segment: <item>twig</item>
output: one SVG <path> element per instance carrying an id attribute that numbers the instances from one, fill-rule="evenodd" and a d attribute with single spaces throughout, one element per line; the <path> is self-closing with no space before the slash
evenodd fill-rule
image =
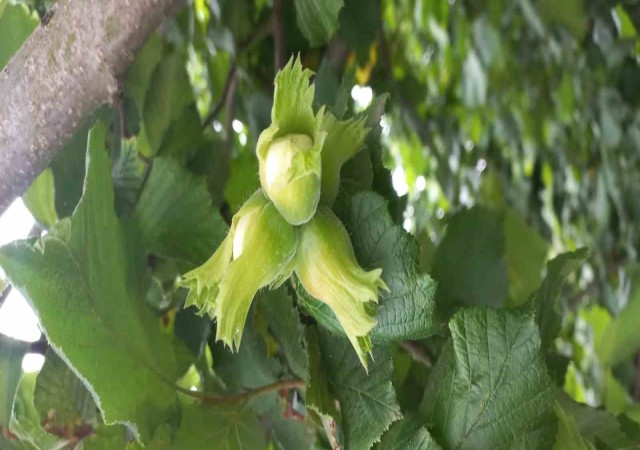
<path id="1" fill-rule="evenodd" d="M 203 122 L 202 127 L 205 128 L 211 125 L 211 124 L 224 107 L 228 104 L 231 91 L 235 90 L 236 78 L 237 67 L 235 62 L 233 62 L 229 70 L 222 92 L 220 99 L 218 103 L 211 113 L 207 116 Z"/>
<path id="2" fill-rule="evenodd" d="M 256 397 L 273 392 L 298 388 L 303 388 L 307 385 L 303 380 L 295 379 L 291 379 L 287 380 L 282 380 L 275 383 L 258 388 L 249 390 L 241 394 L 221 395 L 210 395 L 197 391 L 193 391 L 176 386 L 177 390 L 182 393 L 189 396 L 200 399 L 206 404 L 221 404 L 239 402 L 246 402 Z"/>
<path id="3" fill-rule="evenodd" d="M 125 89 L 125 82 L 122 78 L 118 80 L 118 90 L 116 104 L 117 102 L 117 108 L 119 120 L 120 134 L 121 139 L 124 139 L 130 137 L 126 129 L 126 116 L 124 95 Z"/>
<path id="4" fill-rule="evenodd" d="M 0 294 L 0 307 L 1 307 L 8 297 L 12 289 L 12 286 L 9 284 L 7 284 L 4 289 Z"/>
<path id="5" fill-rule="evenodd" d="M 640 401 L 640 352 L 638 352 L 636 356 L 636 377 L 634 389 L 634 398 L 636 401 Z"/>
<path id="6" fill-rule="evenodd" d="M 227 94 L 226 96 L 225 105 L 227 112 L 226 116 L 225 131 L 227 142 L 229 144 L 229 148 L 232 148 L 233 144 L 233 122 L 235 114 L 235 99 L 237 83 L 237 78 L 233 76 L 230 81 Z"/>
<path id="7" fill-rule="evenodd" d="M 433 364 L 431 358 L 417 342 L 413 341 L 406 340 L 399 343 L 400 347 L 408 353 L 415 361 L 420 363 L 426 367 L 431 368 Z"/>
<path id="8" fill-rule="evenodd" d="M 284 67 L 286 62 L 285 57 L 286 48 L 285 41 L 285 33 L 283 19 L 282 0 L 273 0 L 273 25 L 274 47 L 274 52 L 275 72 L 277 72 Z"/>
<path id="9" fill-rule="evenodd" d="M 251 36 L 243 42 L 239 44 L 236 51 L 236 55 L 239 56 L 239 54 L 243 53 L 251 49 L 255 45 L 263 39 L 273 33 L 273 16 L 272 16 L 260 25 L 255 29 Z"/>
<path id="10" fill-rule="evenodd" d="M 49 343 L 45 340 L 43 339 L 30 343 L 29 353 L 35 353 L 43 355 L 45 355 L 47 351 L 49 348 Z"/>

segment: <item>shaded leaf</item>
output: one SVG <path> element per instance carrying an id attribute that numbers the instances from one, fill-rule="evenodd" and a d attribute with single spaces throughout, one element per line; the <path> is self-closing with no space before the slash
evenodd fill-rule
<path id="1" fill-rule="evenodd" d="M 425 426 L 422 425 L 417 418 L 409 417 L 399 421 L 395 422 L 383 436 L 379 445 L 375 448 L 378 450 L 441 450 L 442 448 L 435 441 Z"/>
<path id="2" fill-rule="evenodd" d="M 8 427 L 11 417 L 16 394 L 22 373 L 22 361 L 29 348 L 29 344 L 1 335 L 0 336 L 0 386 L 3 386 L 0 390 L 0 428 L 4 428 Z"/>
<path id="3" fill-rule="evenodd" d="M 96 433 L 82 440 L 77 446 L 76 450 L 123 450 L 127 444 L 128 440 L 126 429 L 124 426 L 107 426 L 101 425 L 96 429 Z"/>
<path id="4" fill-rule="evenodd" d="M 536 232 L 521 218 L 512 209 L 508 208 L 505 213 L 504 222 L 504 229 L 506 248 L 507 273 L 509 282 L 509 297 L 508 304 L 513 307 L 521 304 L 528 299 L 529 295 L 539 286 L 542 279 L 542 271 L 547 256 L 548 246 L 542 237 Z"/>
<path id="5" fill-rule="evenodd" d="M 34 394 L 34 405 L 39 414 L 41 420 L 62 429 L 73 426 L 84 421 L 94 421 L 97 417 L 97 408 L 89 392 L 81 381 L 55 352 L 48 350 L 45 362 L 38 375 L 36 382 Z"/>
<path id="6" fill-rule="evenodd" d="M 166 428 L 158 432 L 158 436 L 152 443 L 144 448 L 150 450 L 209 450 L 213 448 L 231 450 L 257 450 L 266 449 L 266 440 L 261 425 L 245 404 L 210 405 L 184 404 L 181 426 L 173 438 Z M 137 450 L 143 448 L 138 444 L 127 446 L 127 450 Z"/>
<path id="7" fill-rule="evenodd" d="M 313 48 L 328 42 L 336 30 L 338 25 L 338 15 L 344 4 L 342 0 L 295 0 L 296 12 L 298 26 Z"/>
<path id="8" fill-rule="evenodd" d="M 572 417 L 581 436 L 589 441 L 592 445 L 597 445 L 602 442 L 611 448 L 619 450 L 637 448 L 636 443 L 630 440 L 626 435 L 616 417 L 607 411 L 601 410 L 577 403 L 562 391 L 558 391 L 557 396 L 558 402 L 565 412 Z"/>
<path id="9" fill-rule="evenodd" d="M 640 347 L 640 329 L 638 326 L 638 317 L 640 317 L 640 266 L 633 266 L 631 269 L 630 280 L 631 284 L 628 303 L 608 325 L 604 334 L 603 338 L 596 341 L 596 348 L 600 357 L 601 363 L 606 366 L 613 366 L 621 362 L 635 354 Z"/>
<path id="10" fill-rule="evenodd" d="M 267 318 L 271 332 L 276 340 L 286 362 L 295 376 L 301 379 L 307 379 L 307 358 L 303 344 L 304 338 L 304 329 L 300 322 L 299 315 L 291 297 L 285 288 L 282 287 L 276 290 L 264 291 L 259 294 L 259 303 Z"/>
<path id="11" fill-rule="evenodd" d="M 540 340 L 534 319 L 533 306 L 529 303 L 519 308 L 508 310 L 497 310 L 484 307 L 462 309 L 453 316 L 449 324 L 452 336 L 442 353 L 430 377 L 424 396 L 421 412 L 435 438 L 446 448 L 466 449 L 471 448 L 550 448 L 553 444 L 557 427 L 554 409 L 554 392 L 540 352 Z"/>
<path id="12" fill-rule="evenodd" d="M 457 305 L 478 305 L 501 306 L 507 297 L 508 285 L 503 222 L 504 218 L 502 213 L 479 207 L 461 211 L 452 216 L 448 224 L 445 236 L 437 248 L 431 274 L 438 283 L 437 298 L 439 307 L 446 311 L 450 311 Z"/>
<path id="13" fill-rule="evenodd" d="M 172 159 L 158 156 L 154 161 L 132 217 L 139 229 L 146 247 L 151 252 L 160 256 L 178 259 L 196 265 L 203 263 L 223 240 L 227 231 L 227 226 L 217 210 L 212 205 L 204 177 L 195 176 Z"/>
<path id="14" fill-rule="evenodd" d="M 550 344 L 560 331 L 562 318 L 558 297 L 565 280 L 578 266 L 586 257 L 588 252 L 585 248 L 562 254 L 550 261 L 547 265 L 547 273 L 541 285 L 538 289 L 532 296 L 535 300 L 536 310 L 536 321 L 538 325 L 543 350 L 546 350 Z"/>
<path id="15" fill-rule="evenodd" d="M 442 321 L 436 312 L 435 301 L 436 283 L 426 274 L 420 273 L 418 265 L 419 250 L 415 239 L 394 223 L 387 209 L 387 202 L 380 195 L 370 192 L 364 192 L 355 195 L 347 202 L 340 216 L 351 237 L 358 262 L 366 269 L 382 268 L 382 278 L 389 288 L 389 292 L 381 292 L 376 318 L 377 324 L 372 331 L 371 336 L 374 342 L 387 342 L 400 339 L 417 339 L 426 337 L 438 331 Z"/>
<path id="16" fill-rule="evenodd" d="M 336 337 L 320 329 L 320 347 L 330 389 L 340 403 L 341 423 L 345 437 L 344 448 L 356 450 L 369 449 L 381 436 L 393 422 L 402 418 L 402 414 L 396 400 L 396 396 L 391 380 L 393 367 L 389 348 L 381 346 L 374 347 L 368 373 L 366 372 L 348 340 L 341 337 Z"/>

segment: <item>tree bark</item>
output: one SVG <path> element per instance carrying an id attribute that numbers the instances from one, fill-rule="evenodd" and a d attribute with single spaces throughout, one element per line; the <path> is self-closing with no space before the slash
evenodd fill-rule
<path id="1" fill-rule="evenodd" d="M 118 90 L 118 79 L 123 76 L 138 50 L 152 32 L 183 4 L 183 0 L 59 0 L 54 7 L 53 16 L 38 27 L 0 73 L 0 215 L 4 212 L 11 202 L 25 191 L 38 174 L 47 167 L 57 152 L 72 136 L 75 130 L 101 105 L 115 102 Z"/>

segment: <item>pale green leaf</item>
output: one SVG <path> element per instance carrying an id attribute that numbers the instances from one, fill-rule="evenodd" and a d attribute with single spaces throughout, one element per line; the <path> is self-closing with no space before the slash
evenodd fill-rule
<path id="1" fill-rule="evenodd" d="M 313 111 L 314 85 L 310 83 L 312 72 L 303 68 L 299 58 L 293 59 L 276 75 L 275 82 L 274 99 L 271 116 L 272 122 L 278 129 L 273 139 L 289 134 L 305 134 L 309 136 L 314 136 L 315 124 L 316 120 Z"/>
<path id="2" fill-rule="evenodd" d="M 13 415 L 11 419 L 10 428 L 11 432 L 24 444 L 27 449 L 29 444 L 38 450 L 60 450 L 66 447 L 68 442 L 58 437 L 48 433 L 41 427 L 40 417 L 33 404 L 34 394 L 34 388 L 36 380 L 36 373 L 30 373 L 23 376 L 20 383 L 14 407 Z"/>
<path id="3" fill-rule="evenodd" d="M 634 24 L 629 15 L 621 4 L 618 4 L 612 11 L 612 16 L 617 27 L 619 36 L 624 39 L 632 39 L 636 37 L 637 33 L 636 28 Z"/>
<path id="4" fill-rule="evenodd" d="M 482 307 L 462 309 L 453 316 L 449 324 L 452 337 L 444 349 L 429 379 L 425 393 L 421 411 L 437 441 L 446 448 L 466 449 L 485 448 L 489 449 L 510 448 L 551 448 L 557 427 L 554 409 L 554 391 L 540 352 L 540 340 L 534 319 L 533 306 L 529 303 L 516 309 L 498 310 Z"/>
<path id="5" fill-rule="evenodd" d="M 330 113 L 326 113 L 323 120 L 323 128 L 327 133 L 322 150 L 322 177 L 321 202 L 329 206 L 333 205 L 338 192 L 340 181 L 340 174 L 343 164 L 350 159 L 359 151 L 363 149 L 366 136 L 370 130 L 366 128 L 364 119 L 339 120 Z"/>
<path id="6" fill-rule="evenodd" d="M 83 197 L 71 220 L 71 228 L 68 240 L 55 235 L 47 235 L 34 245 L 28 241 L 16 242 L 0 249 L 0 263 L 12 283 L 27 299 L 36 313 L 52 347 L 82 379 L 91 392 L 107 424 L 124 423 L 143 442 L 149 441 L 157 427 L 176 417 L 178 406 L 174 382 L 179 374 L 170 336 L 162 332 L 158 321 L 146 306 L 140 294 L 134 261 L 128 255 L 131 245 L 125 242 L 123 231 L 114 213 L 114 197 L 110 174 L 110 165 L 104 144 L 105 128 L 98 124 L 90 134 L 88 149 L 88 167 Z"/>
<path id="7" fill-rule="evenodd" d="M 212 253 L 224 238 L 228 227 L 212 203 L 204 177 L 196 176 L 170 158 L 159 157 L 155 159 L 135 209 L 132 216 L 140 231 L 146 248 L 157 255 L 176 259 L 196 265 L 203 263 Z"/>
<path id="8" fill-rule="evenodd" d="M 57 222 L 58 218 L 55 206 L 55 197 L 54 180 L 52 170 L 48 168 L 40 174 L 23 195 L 22 198 L 26 206 L 39 224 L 41 224 L 47 228 Z"/>
<path id="9" fill-rule="evenodd" d="M 343 0 L 295 0 L 296 12 L 298 26 L 313 48 L 328 42 L 337 29 L 338 23 L 338 15 L 344 4 Z"/>
<path id="10" fill-rule="evenodd" d="M 17 4 L 7 4 L 0 12 L 0 52 L 0 70 L 4 67 L 10 59 L 37 26 L 39 22 L 35 13 L 29 13 L 28 9 L 25 5 Z"/>
<path id="11" fill-rule="evenodd" d="M 424 425 L 420 423 L 418 419 L 413 417 L 408 417 L 391 425 L 390 429 L 384 434 L 379 445 L 376 448 L 376 450 L 443 450 L 434 439 Z"/>
<path id="12" fill-rule="evenodd" d="M 48 350 L 45 362 L 38 375 L 36 382 L 34 394 L 34 405 L 40 416 L 41 420 L 61 428 L 73 426 L 84 421 L 95 421 L 97 417 L 97 408 L 90 393 L 81 381 L 55 352 Z"/>
<path id="13" fill-rule="evenodd" d="M 345 438 L 344 447 L 353 450 L 365 450 L 370 448 L 388 428 L 391 423 L 403 417 L 396 399 L 395 391 L 391 381 L 393 366 L 389 347 L 379 346 L 374 347 L 372 354 L 373 361 L 368 364 L 368 374 L 361 364 L 349 341 L 342 337 L 336 337 L 321 329 L 319 329 L 320 348 L 329 386 L 333 394 L 340 404 L 341 424 Z"/>
<path id="14" fill-rule="evenodd" d="M 10 421 L 13 409 L 16 393 L 22 372 L 22 361 L 29 348 L 28 344 L 0 335 L 0 385 L 2 388 L 0 390 L 0 428 L 8 426 Z"/>

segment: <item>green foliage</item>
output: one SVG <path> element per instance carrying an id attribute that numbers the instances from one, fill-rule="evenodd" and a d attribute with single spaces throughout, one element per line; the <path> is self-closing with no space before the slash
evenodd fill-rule
<path id="1" fill-rule="evenodd" d="M 21 242 L 1 248 L 0 263 L 12 284 L 21 290 L 33 307 L 52 346 L 89 384 L 107 424 L 126 423 L 143 442 L 148 442 L 158 426 L 178 414 L 177 398 L 172 383 L 179 376 L 175 354 L 165 351 L 172 343 L 162 333 L 159 323 L 143 303 L 135 282 L 136 261 L 128 248 L 113 208 L 113 193 L 108 160 L 104 145 L 105 129 L 100 124 L 92 130 L 89 139 L 87 156 L 89 163 L 83 198 L 71 219 L 69 236 L 50 234 L 37 243 Z M 94 356 L 100 353 L 109 371 L 94 363 Z"/>
<path id="2" fill-rule="evenodd" d="M 45 233 L 0 247 L 0 304 L 10 289 L 21 292 L 35 312 L 49 347 L 38 373 L 22 372 L 22 357 L 43 347 L 0 336 L 0 448 L 9 450 L 390 449 L 636 449 L 640 442 L 638 290 L 640 122 L 639 14 L 632 1 L 570 0 L 471 1 L 365 0 L 193 0 L 149 38 L 122 79 L 123 92 L 85 121 L 21 198 Z M 2 68 L 54 3 L 48 0 L 0 0 L 0 64 Z M 277 187 L 267 183 L 268 165 L 276 165 Z M 290 61 L 282 71 L 274 70 L 275 55 Z"/>
<path id="3" fill-rule="evenodd" d="M 146 180 L 132 217 L 138 228 L 145 247 L 153 254 L 182 261 L 196 265 L 202 263 L 223 239 L 228 227 L 217 210 L 212 206 L 204 178 L 193 175 L 171 158 L 160 157 L 155 159 Z"/>
<path id="4" fill-rule="evenodd" d="M 0 383 L 3 387 L 0 396 L 0 427 L 6 428 L 9 426 L 16 394 L 22 372 L 22 360 L 28 349 L 27 344 L 15 340 L 4 336 L 0 336 Z"/>
<path id="5" fill-rule="evenodd" d="M 540 341 L 531 304 L 527 304 L 519 308 L 511 310 L 494 310 L 482 307 L 461 310 L 450 320 L 451 341 L 446 344 L 427 386 L 421 411 L 437 440 L 447 448 L 547 448 L 552 445 L 557 427 L 553 406 L 553 388 L 540 353 Z"/>

